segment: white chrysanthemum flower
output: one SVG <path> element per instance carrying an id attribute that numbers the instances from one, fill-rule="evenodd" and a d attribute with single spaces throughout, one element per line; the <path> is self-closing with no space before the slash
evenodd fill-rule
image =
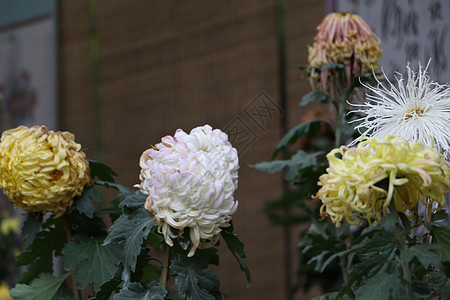
<path id="1" fill-rule="evenodd" d="M 208 125 L 193 129 L 189 135 L 179 128 L 173 136 L 162 137 L 162 142 L 145 151 L 142 155 L 140 161 L 141 172 L 140 176 L 141 184 L 137 185 L 144 194 L 148 195 L 145 206 L 154 216 L 160 232 L 164 235 L 165 241 L 168 245 L 173 246 L 172 238 L 176 238 L 170 227 L 180 230 L 178 236 L 183 234 L 186 227 L 190 228 L 189 232 L 192 245 L 188 256 L 193 256 L 197 248 L 213 245 L 218 241 L 218 235 L 223 227 L 228 226 L 232 214 L 237 210 L 238 202 L 234 200 L 233 193 L 237 189 L 239 168 L 237 150 L 229 143 L 227 134 L 217 129 L 213 129 Z"/>
<path id="2" fill-rule="evenodd" d="M 373 93 L 367 95 L 367 100 L 363 105 L 352 104 L 361 107 L 353 112 L 365 113 L 365 116 L 357 120 L 363 122 L 355 129 L 368 128 L 350 146 L 361 140 L 362 137 L 381 138 L 390 135 L 403 138 L 408 141 L 419 142 L 423 143 L 426 147 L 433 146 L 445 155 L 446 160 L 450 159 L 450 86 L 431 81 L 427 74 L 428 64 L 424 70 L 420 64 L 418 73 L 413 72 L 407 65 L 407 81 L 405 85 L 401 74 L 397 79 L 397 88 L 388 80 L 389 88 L 385 87 L 379 80 L 377 87 L 363 85 Z"/>

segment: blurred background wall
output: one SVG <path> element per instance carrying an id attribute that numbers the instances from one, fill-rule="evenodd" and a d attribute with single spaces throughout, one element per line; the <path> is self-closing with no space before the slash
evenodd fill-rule
<path id="1" fill-rule="evenodd" d="M 229 252 L 222 246 L 221 261 L 217 273 L 221 281 L 221 289 L 227 299 L 287 299 L 289 282 L 293 280 L 296 261 L 295 246 L 298 232 L 271 226 L 262 210 L 265 202 L 281 195 L 283 190 L 283 182 L 280 174 L 269 175 L 252 169 L 247 165 L 270 159 L 276 145 L 282 136 L 283 126 L 291 127 L 299 122 L 303 112 L 297 105 L 302 95 L 309 91 L 309 84 L 299 71 L 288 67 L 307 63 L 307 45 L 312 43 L 316 27 L 325 14 L 325 2 L 316 0 L 285 1 L 286 81 L 280 83 L 280 46 L 277 31 L 277 4 L 285 2 L 252 0 L 238 1 L 144 1 L 101 0 L 97 1 L 60 1 L 58 7 L 58 36 L 59 128 L 75 133 L 77 141 L 83 145 L 89 158 L 103 160 L 119 174 L 117 181 L 130 187 L 138 182 L 140 154 L 152 144 L 158 143 L 163 135 L 173 135 L 177 127 L 187 131 L 206 123 L 235 135 L 231 138 L 240 153 L 240 180 L 236 198 L 239 202 L 238 212 L 233 216 L 237 234 L 246 245 L 248 257 L 246 261 L 252 273 L 252 284 L 247 289 L 245 277 Z M 297 295 L 298 299 L 308 299 L 314 292 L 309 295 Z M 286 85 L 286 96 L 282 95 L 282 84 Z"/>

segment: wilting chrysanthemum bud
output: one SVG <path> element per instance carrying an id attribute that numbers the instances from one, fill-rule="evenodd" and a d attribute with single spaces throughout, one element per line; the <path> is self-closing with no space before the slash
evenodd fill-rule
<path id="1" fill-rule="evenodd" d="M 341 12 L 339 13 L 331 13 L 326 16 L 318 27 L 318 31 L 315 37 L 313 46 L 309 48 L 308 62 L 312 67 L 311 76 L 315 76 L 317 71 L 325 64 L 332 63 L 344 64 L 346 77 L 348 82 L 356 75 L 365 73 L 374 69 L 379 69 L 379 62 L 382 52 L 379 46 L 380 41 L 360 16 L 347 12 Z M 327 90 L 328 70 L 321 71 L 321 81 L 323 89 Z"/>
<path id="2" fill-rule="evenodd" d="M 69 132 L 54 132 L 43 126 L 36 125 L 30 128 L 22 126 L 3 132 L 0 144 L 0 186 L 5 194 L 14 205 L 21 208 L 27 213 L 31 212 L 44 213 L 50 212 L 56 214 L 56 218 L 63 215 L 68 207 L 70 208 L 75 197 L 81 194 L 85 185 L 90 181 L 89 166 L 84 153 L 80 151 L 81 146 L 74 141 L 74 135 Z"/>
<path id="3" fill-rule="evenodd" d="M 330 152 L 327 156 L 329 167 L 326 174 L 320 176 L 318 185 L 323 186 L 314 197 L 322 199 L 323 204 L 321 210 L 322 217 L 329 217 L 338 227 L 344 217 L 349 224 L 359 224 L 359 218 L 367 219 L 371 225 L 374 219 L 380 221 L 386 209 L 393 200 L 397 210 L 407 215 L 412 215 L 416 209 L 419 201 L 425 204 L 437 203 L 439 208 L 445 205 L 444 194 L 450 191 L 450 165 L 439 152 L 431 147 L 425 148 L 422 143 L 410 142 L 390 136 L 381 139 L 365 139 L 353 148 L 343 146 Z"/>
<path id="4" fill-rule="evenodd" d="M 177 238 L 171 228 L 178 229 L 178 235 L 182 236 L 188 227 L 192 245 L 188 256 L 192 256 L 198 247 L 207 247 L 215 244 L 222 227 L 228 227 L 232 214 L 237 210 L 238 202 L 234 200 L 233 193 L 237 189 L 239 168 L 237 151 L 230 143 L 226 134 L 218 129 L 213 129 L 208 125 L 193 129 L 189 135 L 180 129 L 177 130 L 174 136 L 165 136 L 160 143 L 145 151 L 142 155 L 140 161 L 141 172 L 140 176 L 141 182 L 138 186 L 142 192 L 148 196 L 145 206 L 153 215 L 159 227 L 159 231 L 164 235 L 166 243 L 171 246 L 173 245 L 172 238 Z"/>

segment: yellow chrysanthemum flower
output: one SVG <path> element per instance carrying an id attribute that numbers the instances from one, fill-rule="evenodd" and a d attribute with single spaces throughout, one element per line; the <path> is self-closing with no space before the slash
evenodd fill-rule
<path id="1" fill-rule="evenodd" d="M 435 201 L 441 208 L 445 203 L 444 194 L 450 191 L 450 165 L 439 152 L 431 147 L 427 148 L 421 143 L 410 142 L 390 136 L 383 139 L 366 139 L 353 148 L 349 148 L 345 146 L 332 150 L 327 156 L 329 167 L 326 174 L 322 175 L 318 184 L 322 187 L 314 197 L 322 199 L 321 216 L 325 217 L 329 216 L 338 227 L 344 217 L 349 224 L 359 224 L 360 218 L 367 219 L 371 225 L 375 219 L 380 221 L 386 207 L 393 201 L 397 210 L 409 215 L 413 214 L 417 207 L 418 201 L 428 204 Z"/>
<path id="2" fill-rule="evenodd" d="M 9 235 L 11 233 L 15 233 L 19 232 L 20 226 L 20 219 L 15 217 L 7 217 L 0 221 L 0 232 L 5 236 Z"/>
<path id="3" fill-rule="evenodd" d="M 12 203 L 17 207 L 21 207 L 25 212 L 54 213 L 58 217 L 64 214 L 67 208 L 71 207 L 74 197 L 81 194 L 85 185 L 90 181 L 89 166 L 84 153 L 80 151 L 81 145 L 74 142 L 74 135 L 69 132 L 54 132 L 43 126 L 36 125 L 30 128 L 22 126 L 3 132 L 0 144 L 0 187 Z"/>
<path id="4" fill-rule="evenodd" d="M 0 300 L 12 300 L 12 296 L 11 298 L 10 294 L 8 285 L 4 282 L 1 282 L 0 285 Z"/>

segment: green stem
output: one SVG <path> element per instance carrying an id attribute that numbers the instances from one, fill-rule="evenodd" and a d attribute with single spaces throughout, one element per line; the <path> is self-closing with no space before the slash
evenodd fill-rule
<path id="1" fill-rule="evenodd" d="M 342 70 L 338 70 L 338 83 L 336 88 L 338 89 L 338 95 L 339 99 L 336 99 L 337 104 L 336 117 L 336 122 L 335 143 L 335 147 L 337 148 L 341 146 L 343 134 L 341 131 L 341 124 L 346 121 L 345 120 L 345 115 L 344 117 L 347 98 L 347 94 L 345 86 L 345 80 L 344 73 Z"/>
<path id="2" fill-rule="evenodd" d="M 166 289 L 168 278 L 169 270 L 169 266 L 171 251 L 172 247 L 166 245 L 166 250 L 165 254 L 164 261 L 163 269 L 161 277 L 161 286 L 165 289 Z"/>
<path id="3" fill-rule="evenodd" d="M 74 275 L 74 272 L 76 271 L 71 271 L 72 274 L 70 275 L 71 287 L 73 295 L 75 300 L 79 300 L 79 292 L 76 286 L 76 279 Z M 65 228 L 67 243 L 70 243 L 72 235 L 71 234 L 71 226 L 70 221 L 66 218 L 68 217 L 64 216 L 63 219 L 65 226 Z"/>

